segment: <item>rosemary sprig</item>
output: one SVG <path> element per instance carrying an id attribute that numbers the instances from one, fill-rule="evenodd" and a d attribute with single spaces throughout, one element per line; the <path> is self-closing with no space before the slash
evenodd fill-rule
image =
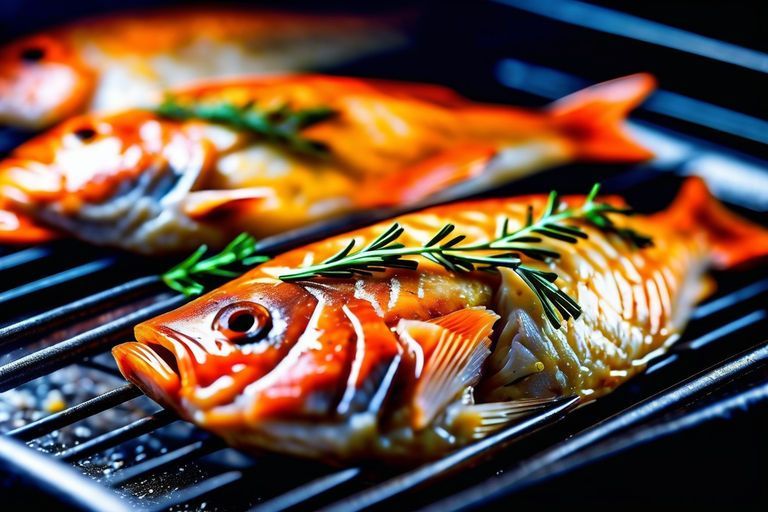
<path id="1" fill-rule="evenodd" d="M 251 132 L 272 142 L 283 145 L 298 153 L 313 156 L 325 156 L 329 150 L 328 146 L 323 142 L 303 137 L 300 132 L 306 128 L 335 116 L 337 112 L 327 107 L 321 107 L 296 110 L 285 104 L 276 108 L 262 109 L 254 102 L 238 105 L 228 102 L 182 104 L 175 96 L 167 96 L 155 110 L 158 115 L 178 120 L 199 119 L 227 125 L 239 130 Z"/>
<path id="2" fill-rule="evenodd" d="M 167 286 L 188 296 L 199 295 L 205 290 L 205 286 L 195 278 L 204 275 L 231 278 L 237 277 L 242 273 L 225 267 L 235 264 L 246 266 L 257 264 L 269 260 L 267 256 L 256 255 L 256 239 L 246 233 L 242 233 L 226 246 L 221 252 L 205 259 L 203 257 L 207 251 L 207 245 L 202 245 L 186 259 L 163 274 L 161 278 Z"/>
<path id="3" fill-rule="evenodd" d="M 417 269 L 418 261 L 404 258 L 408 256 L 421 256 L 436 263 L 453 272 L 487 271 L 492 272 L 502 268 L 513 269 L 538 296 L 548 320 L 557 328 L 562 322 L 580 315 L 581 309 L 575 301 L 554 284 L 558 277 L 556 273 L 542 271 L 523 264 L 523 256 L 536 260 L 547 261 L 561 257 L 557 251 L 539 245 L 547 238 L 572 243 L 589 237 L 581 228 L 565 221 L 580 220 L 601 230 L 615 233 L 635 247 L 645 247 L 651 244 L 651 239 L 630 229 L 617 227 L 607 214 L 632 214 L 630 210 L 595 201 L 600 188 L 596 183 L 580 208 L 569 208 L 562 204 L 557 193 L 553 191 L 550 195 L 544 211 L 538 219 L 533 218 L 532 208 L 529 208 L 525 226 L 510 232 L 508 219 L 502 220 L 495 239 L 464 245 L 459 244 L 465 239 L 464 235 L 450 237 L 456 227 L 452 224 L 444 225 L 424 246 L 408 247 L 397 241 L 404 232 L 404 228 L 396 223 L 365 247 L 355 250 L 356 240 L 352 240 L 341 251 L 320 263 L 296 269 L 278 277 L 285 281 L 305 280 L 317 277 L 344 278 L 369 275 L 392 268 Z"/>
<path id="4" fill-rule="evenodd" d="M 582 205 L 575 209 L 563 204 L 555 191 L 551 192 L 543 213 L 535 220 L 532 207 L 528 208 L 525 224 L 517 230 L 509 230 L 509 219 L 502 220 L 493 240 L 462 245 L 465 235 L 452 235 L 456 227 L 452 224 L 445 224 L 426 244 L 410 248 L 398 241 L 404 233 L 404 228 L 396 222 L 366 246 L 356 249 L 357 242 L 353 239 L 339 252 L 320 263 L 291 270 L 279 276 L 282 281 L 306 280 L 318 277 L 335 278 L 349 278 L 357 276 L 367 276 L 390 269 L 418 269 L 419 262 L 407 256 L 421 256 L 455 273 L 477 271 L 495 272 L 502 268 L 510 268 L 527 284 L 540 300 L 546 316 L 554 327 L 559 328 L 562 321 L 578 317 L 582 311 L 579 305 L 555 284 L 558 277 L 557 273 L 544 271 L 524 264 L 523 257 L 546 262 L 561 257 L 557 251 L 542 245 L 546 238 L 574 244 L 589 237 L 574 221 L 580 221 L 603 231 L 616 234 L 633 247 L 642 248 L 652 245 L 652 239 L 631 229 L 618 227 L 610 218 L 610 214 L 631 215 L 631 210 L 595 201 L 600 187 L 595 184 Z M 238 263 L 244 266 L 265 262 L 270 258 L 256 254 L 255 238 L 242 233 L 217 255 L 202 259 L 207 249 L 204 245 L 181 263 L 164 274 L 161 279 L 170 287 L 187 295 L 196 295 L 204 292 L 204 285 L 195 278 L 204 275 L 235 278 L 241 273 L 225 267 Z"/>

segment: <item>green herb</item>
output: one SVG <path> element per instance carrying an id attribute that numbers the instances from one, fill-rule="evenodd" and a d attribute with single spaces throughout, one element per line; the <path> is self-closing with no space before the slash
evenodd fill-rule
<path id="1" fill-rule="evenodd" d="M 229 278 L 237 277 L 242 273 L 225 267 L 235 264 L 246 266 L 257 264 L 269 260 L 267 256 L 256 255 L 256 239 L 245 233 L 238 236 L 219 253 L 205 259 L 203 257 L 207 251 L 207 246 L 203 245 L 186 259 L 166 272 L 161 277 L 164 283 L 171 288 L 188 296 L 200 295 L 206 287 L 196 279 L 204 275 Z"/>
<path id="2" fill-rule="evenodd" d="M 555 284 L 558 277 L 557 273 L 540 270 L 524 264 L 523 257 L 546 262 L 559 258 L 560 253 L 543 245 L 547 238 L 573 244 L 589 237 L 580 227 L 568 222 L 579 221 L 620 237 L 633 247 L 642 248 L 652 245 L 652 239 L 627 228 L 620 228 L 609 218 L 609 214 L 632 215 L 632 211 L 596 201 L 600 186 L 595 184 L 581 207 L 570 208 L 563 204 L 556 192 L 550 193 L 546 206 L 538 219 L 533 219 L 533 207 L 529 207 L 524 226 L 510 232 L 508 219 L 503 219 L 493 240 L 462 245 L 465 235 L 452 235 L 456 227 L 452 224 L 445 224 L 427 243 L 417 247 L 408 247 L 398 241 L 404 233 L 404 228 L 396 223 L 363 248 L 356 249 L 357 243 L 353 238 L 341 251 L 320 263 L 295 269 L 279 276 L 282 281 L 306 280 L 318 277 L 335 278 L 349 278 L 357 276 L 367 276 L 390 269 L 417 270 L 419 262 L 407 256 L 421 256 L 455 273 L 477 271 L 495 272 L 502 268 L 508 268 L 514 271 L 537 296 L 550 323 L 557 328 L 562 322 L 580 315 L 581 307 Z M 241 234 L 220 253 L 202 260 L 207 248 L 203 246 L 181 263 L 164 274 L 161 279 L 170 287 L 188 295 L 201 294 L 205 287 L 194 277 L 204 275 L 224 277 L 237 277 L 240 273 L 224 267 L 235 264 L 247 266 L 268 261 L 268 257 L 257 255 L 255 239 L 248 234 Z"/>
<path id="3" fill-rule="evenodd" d="M 233 127 L 238 130 L 251 132 L 272 142 L 283 145 L 298 153 L 313 156 L 325 156 L 330 149 L 322 142 L 301 136 L 302 130 L 337 115 L 334 110 L 324 107 L 296 110 L 287 105 L 266 109 L 259 108 L 254 102 L 238 105 L 228 102 L 182 104 L 174 96 L 168 96 L 154 111 L 159 115 L 177 120 L 200 119 Z"/>
<path id="4" fill-rule="evenodd" d="M 502 220 L 495 239 L 461 246 L 464 235 L 449 237 L 456 227 L 451 224 L 444 225 L 424 246 L 408 247 L 397 241 L 404 232 L 404 228 L 396 223 L 365 247 L 355 250 L 356 243 L 353 238 L 340 252 L 320 263 L 296 269 L 280 276 L 280 280 L 289 281 L 309 279 L 317 277 L 342 278 L 371 275 L 392 268 L 417 269 L 418 261 L 404 258 L 418 255 L 434 262 L 453 272 L 468 272 L 476 270 L 492 272 L 502 268 L 512 269 L 536 293 L 550 322 L 557 328 L 561 322 L 580 315 L 581 310 L 578 304 L 554 284 L 558 277 L 556 273 L 543 271 L 524 265 L 522 256 L 541 261 L 547 261 L 561 257 L 558 252 L 540 245 L 547 238 L 574 244 L 588 236 L 580 227 L 564 222 L 579 220 L 602 230 L 615 233 L 636 247 L 646 247 L 652 243 L 651 239 L 632 230 L 616 227 L 607 214 L 632 214 L 630 210 L 595 201 L 600 185 L 595 185 L 580 208 L 566 208 L 555 191 L 551 193 L 543 213 L 535 221 L 530 206 L 525 225 L 518 230 L 509 231 L 509 219 Z"/>

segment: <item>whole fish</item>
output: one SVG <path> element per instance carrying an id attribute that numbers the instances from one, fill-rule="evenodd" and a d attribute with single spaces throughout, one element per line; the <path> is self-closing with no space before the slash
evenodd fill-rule
<path id="1" fill-rule="evenodd" d="M 114 14 L 80 21 L 19 39 L 0 49 L 0 124 L 38 130 L 75 114 L 95 110 L 113 110 L 146 105 L 158 100 L 164 90 L 196 79 L 326 68 L 375 52 L 394 48 L 407 40 L 394 21 L 352 16 L 316 16 L 241 9 L 213 8 L 206 9 L 185 7 Z"/>
<path id="2" fill-rule="evenodd" d="M 216 247 L 243 231 L 262 237 L 346 213 L 370 209 L 433 202 L 489 188 L 544 169 L 577 160 L 637 162 L 652 155 L 622 130 L 625 114 L 653 89 L 653 78 L 642 73 L 592 87 L 560 100 L 542 112 L 469 102 L 448 89 L 434 86 L 313 75 L 253 78 L 215 82 L 177 91 L 155 111 L 131 110 L 109 115 L 88 115 L 72 118 L 18 148 L 0 167 L 0 242 L 31 242 L 54 236 L 57 229 L 92 242 L 149 254 L 192 249 L 203 243 Z"/>
<path id="3" fill-rule="evenodd" d="M 768 231 L 735 216 L 712 198 L 701 180 L 690 179 L 670 209 L 651 216 L 611 217 L 615 225 L 608 231 L 575 219 L 568 227 L 578 226 L 588 238 L 572 243 L 551 238 L 544 247 L 561 253 L 559 258 L 538 266 L 559 276 L 555 283 L 581 305 L 581 315 L 556 326 L 549 321 L 541 300 L 515 270 L 502 267 L 499 272 L 452 272 L 420 255 L 418 268 L 395 268 L 347 279 L 322 277 L 287 282 L 278 278 L 289 270 L 326 260 L 347 246 L 352 238 L 364 246 L 386 231 L 389 221 L 290 251 L 178 309 L 136 326 L 136 340 L 112 349 L 122 374 L 156 401 L 237 446 L 265 448 L 310 457 L 343 460 L 374 457 L 400 459 L 433 457 L 480 438 L 561 397 L 578 396 L 587 401 L 609 392 L 644 368 L 647 361 L 674 343 L 689 318 L 708 266 L 731 267 L 768 255 Z M 405 230 L 400 240 L 406 247 L 426 245 L 440 226 L 451 222 L 467 244 L 491 240 L 506 217 L 505 230 L 525 226 L 530 205 L 535 217 L 544 209 L 545 197 L 480 200 L 436 207 L 395 219 Z M 622 235 L 628 229 L 652 235 L 654 246 L 639 248 Z M 568 206 L 584 203 L 584 197 L 567 197 Z"/>

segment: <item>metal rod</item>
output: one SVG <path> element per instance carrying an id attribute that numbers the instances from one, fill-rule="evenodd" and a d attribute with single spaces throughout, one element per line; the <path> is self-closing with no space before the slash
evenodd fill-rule
<path id="1" fill-rule="evenodd" d="M 135 438 L 169 424 L 178 419 L 173 413 L 167 410 L 161 410 L 151 415 L 137 420 L 130 424 L 91 439 L 81 444 L 54 454 L 59 459 L 69 462 L 79 460 L 104 450 L 118 445 L 128 440 Z"/>
<path id="2" fill-rule="evenodd" d="M 34 247 L 9 254 L 0 258 L 0 271 L 5 271 L 28 263 L 49 257 L 53 252 L 51 248 L 46 246 L 40 246 L 38 247 Z"/>
<path id="3" fill-rule="evenodd" d="M 556 401 L 543 412 L 534 415 L 510 427 L 454 452 L 441 459 L 400 475 L 390 480 L 338 502 L 322 510 L 328 512 L 357 511 L 364 510 L 398 495 L 467 467 L 483 457 L 502 449 L 521 436 L 540 428 L 559 419 L 579 401 L 579 397 L 569 397 Z"/>
<path id="4" fill-rule="evenodd" d="M 125 334 L 131 331 L 135 324 L 169 310 L 182 304 L 188 299 L 179 295 L 161 301 L 129 314 L 117 320 L 113 321 L 64 341 L 25 356 L 0 367 L 0 392 L 8 390 L 22 383 L 27 382 L 65 366 L 85 356 L 118 343 Z"/>
<path id="5" fill-rule="evenodd" d="M 223 441 L 217 438 L 212 438 L 205 440 L 196 442 L 180 448 L 111 474 L 108 478 L 104 479 L 103 482 L 113 487 L 117 487 L 137 478 L 156 472 L 169 466 L 173 466 L 177 467 L 190 460 L 198 459 L 222 449 L 226 446 Z"/>
<path id="6" fill-rule="evenodd" d="M 74 318 L 82 317 L 92 309 L 98 307 L 102 307 L 121 296 L 136 292 L 159 282 L 159 278 L 155 276 L 148 276 L 133 280 L 75 301 L 52 309 L 10 325 L 0 328 L 0 345 L 14 341 L 22 337 L 30 337 L 56 326 L 64 321 L 70 321 Z"/>
<path id="7" fill-rule="evenodd" d="M 729 64 L 764 73 L 768 72 L 768 54 L 760 51 L 691 32 L 637 16 L 584 2 L 569 0 L 542 2 L 534 0 L 496 0 L 500 3 L 552 19 L 602 32 L 636 40 Z"/>
<path id="8" fill-rule="evenodd" d="M 102 259 L 93 261 L 69 269 L 11 289 L 4 292 L 0 293 L 0 305 L 58 285 L 88 276 L 104 270 L 114 265 L 116 258 L 104 258 Z"/>
<path id="9" fill-rule="evenodd" d="M 736 320 L 720 326 L 693 340 L 675 345 L 675 350 L 695 350 L 715 341 L 723 339 L 732 334 L 764 320 L 768 315 L 768 311 L 764 310 L 754 311 Z"/>
<path id="10" fill-rule="evenodd" d="M 274 512 L 286 510 L 321 495 L 350 481 L 358 477 L 361 472 L 360 468 L 349 468 L 319 478 L 295 488 L 288 492 L 256 506 L 252 508 L 249 512 Z"/>
<path id="11" fill-rule="evenodd" d="M 109 409 L 141 395 L 141 391 L 131 383 L 122 387 L 115 389 L 62 411 L 48 416 L 8 432 L 7 435 L 21 440 L 26 441 L 45 435 L 53 431 Z"/>
<path id="12" fill-rule="evenodd" d="M 118 376 L 122 377 L 122 375 L 116 365 L 117 364 L 107 364 L 92 360 L 91 358 L 87 358 L 77 364 L 87 368 L 94 369 L 103 373 L 111 375 Z"/>
<path id="13" fill-rule="evenodd" d="M 692 319 L 700 319 L 741 303 L 752 298 L 768 292 L 768 279 L 758 281 L 738 290 L 701 305 L 693 312 Z"/>
<path id="14" fill-rule="evenodd" d="M 490 499 L 511 493 L 529 483 L 531 475 L 542 474 L 559 462 L 619 432 L 658 415 L 673 406 L 678 405 L 698 394 L 707 392 L 717 385 L 730 380 L 751 368 L 768 360 L 768 343 L 763 343 L 760 347 L 732 359 L 728 362 L 705 371 L 679 385 L 644 400 L 616 415 L 603 421 L 556 445 L 537 454 L 495 479 L 487 481 L 460 493 L 451 499 L 430 506 L 428 510 L 432 511 L 465 510 L 486 502 Z"/>
<path id="15" fill-rule="evenodd" d="M 171 494 L 168 500 L 163 501 L 161 505 L 149 510 L 153 512 L 165 511 L 173 507 L 186 504 L 203 497 L 208 494 L 217 491 L 238 481 L 243 477 L 241 471 L 230 471 L 197 483 L 190 487 Z"/>
<path id="16" fill-rule="evenodd" d="M 5 487 L 2 494 L 2 510 L 16 510 L 20 507 L 14 507 L 14 481 L 18 479 L 24 482 L 33 483 L 42 496 L 55 497 L 59 503 L 58 507 L 51 504 L 46 510 L 76 510 L 91 512 L 130 512 L 134 510 L 113 493 L 80 474 L 72 468 L 51 459 L 48 455 L 29 448 L 20 442 L 0 436 L 0 468 L 13 467 L 13 473 L 10 487 Z M 31 503 L 28 510 L 41 510 Z"/>

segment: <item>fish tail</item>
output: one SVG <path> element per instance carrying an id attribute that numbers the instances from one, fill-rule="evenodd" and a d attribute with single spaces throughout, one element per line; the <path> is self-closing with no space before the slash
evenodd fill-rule
<path id="1" fill-rule="evenodd" d="M 548 111 L 555 124 L 573 143 L 577 158 L 594 161 L 631 162 L 643 161 L 653 157 L 653 153 L 636 142 L 631 135 L 625 132 L 623 125 L 628 113 L 645 99 L 655 88 L 656 82 L 652 75 L 645 73 L 638 73 L 592 86 L 572 94 L 551 104 Z"/>
<path id="2" fill-rule="evenodd" d="M 713 252 L 714 263 L 718 268 L 727 269 L 768 257 L 768 229 L 752 222 L 729 210 L 712 195 L 704 181 L 698 177 L 691 177 L 686 180 L 673 203 L 662 215 L 665 221 L 683 231 L 693 232 L 703 229 Z"/>

